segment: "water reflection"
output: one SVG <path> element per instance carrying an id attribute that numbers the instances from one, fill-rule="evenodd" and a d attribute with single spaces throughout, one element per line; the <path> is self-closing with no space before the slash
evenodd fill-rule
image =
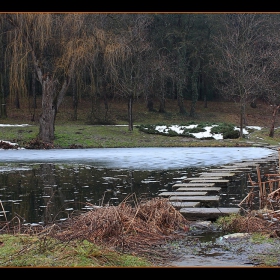
<path id="1" fill-rule="evenodd" d="M 123 200 L 130 194 L 134 193 L 140 199 L 145 198 L 149 198 L 157 196 L 159 190 L 171 188 L 172 183 L 177 182 L 176 177 L 184 175 L 191 175 L 188 172 L 196 173 L 197 171 L 191 169 L 187 172 L 184 170 L 145 171 L 135 170 L 117 169 L 97 168 L 86 165 L 65 165 L 42 163 L 43 164 L 29 165 L 30 169 L 24 168 L 13 171 L 10 165 L 10 171 L 0 173 L 0 197 L 8 219 L 16 214 L 23 218 L 29 222 L 50 222 L 54 220 L 67 217 L 74 210 L 82 210 L 89 209 L 92 205 L 97 206 L 108 204 L 112 205 L 116 205 Z M 0 213 L 2 220 L 6 217 Z"/>
<path id="2" fill-rule="evenodd" d="M 22 154 L 23 150 L 13 151 L 0 151 L 0 155 L 4 156 L 0 161 L 4 163 L 0 167 L 0 198 L 1 202 L 0 215 L 0 221 L 9 220 L 16 215 L 21 217 L 30 223 L 46 223 L 65 218 L 74 211 L 91 209 L 93 207 L 107 204 L 116 205 L 122 201 L 130 194 L 134 193 L 138 199 L 155 197 L 163 189 L 170 191 L 173 184 L 181 181 L 187 177 L 197 176 L 201 172 L 206 171 L 210 168 L 223 164 L 232 162 L 243 157 L 250 158 L 261 158 L 269 155 L 274 152 L 270 149 L 258 148 L 247 148 L 240 152 L 240 148 L 197 149 L 189 148 L 187 150 L 178 148 L 133 149 L 93 149 L 89 152 L 85 150 L 66 150 L 28 151 Z M 237 205 L 247 192 L 247 176 L 245 172 L 237 175 L 235 181 L 222 190 L 220 206 Z M 139 151 L 145 152 L 143 156 Z M 201 160 L 205 157 L 205 161 Z"/>

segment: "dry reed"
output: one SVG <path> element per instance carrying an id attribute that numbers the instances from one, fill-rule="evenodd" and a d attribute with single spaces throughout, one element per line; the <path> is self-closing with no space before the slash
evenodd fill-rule
<path id="1" fill-rule="evenodd" d="M 100 207 L 77 216 L 70 217 L 65 223 L 61 225 L 59 231 L 57 226 L 50 233 L 51 236 L 62 241 L 70 241 L 75 239 L 82 240 L 87 240 L 93 243 L 101 246 L 106 244 L 106 246 L 122 252 L 132 252 L 143 253 L 150 250 L 157 245 L 162 245 L 171 240 L 180 238 L 180 232 L 183 232 L 185 228 L 189 223 L 169 202 L 167 198 L 155 198 L 145 202 L 141 202 L 134 207 L 126 200 L 121 203 L 117 206 L 108 206 Z"/>

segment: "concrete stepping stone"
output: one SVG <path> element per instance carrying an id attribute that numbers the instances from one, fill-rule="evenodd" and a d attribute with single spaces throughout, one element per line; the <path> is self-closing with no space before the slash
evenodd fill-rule
<path id="1" fill-rule="evenodd" d="M 253 168 L 249 167 L 238 165 L 240 166 L 220 166 L 224 169 L 230 170 L 229 169 L 235 172 L 238 170 L 243 171 L 251 171 L 252 169 Z"/>
<path id="2" fill-rule="evenodd" d="M 231 167 L 227 168 L 223 167 L 225 168 L 210 169 L 209 171 L 211 171 L 208 173 L 213 172 L 221 172 L 219 173 L 227 172 L 231 172 L 238 173 L 248 171 L 246 170 L 250 171 L 253 169 L 249 168 L 243 168 L 239 169 L 238 167 Z"/>
<path id="3" fill-rule="evenodd" d="M 215 183 L 211 183 L 204 182 L 200 183 L 177 183 L 172 186 L 173 189 L 176 189 L 180 187 L 211 187 L 215 186 Z"/>
<path id="4" fill-rule="evenodd" d="M 217 184 L 222 185 L 228 186 L 226 185 L 230 182 L 229 181 L 228 179 L 222 179 L 206 178 L 195 178 L 191 180 L 188 182 L 195 183 L 202 183 L 204 182 Z"/>
<path id="5" fill-rule="evenodd" d="M 232 173 L 226 172 L 201 172 L 200 174 L 199 172 L 200 177 L 231 177 L 235 175 L 235 173 L 231 172 Z"/>
<path id="6" fill-rule="evenodd" d="M 187 178 L 182 181 L 185 182 L 192 182 L 196 180 L 201 180 L 202 182 L 202 180 L 206 181 L 213 180 L 211 181 L 216 180 L 214 181 L 218 180 L 222 180 L 224 178 L 221 176 L 199 176 L 201 177 L 197 177 Z"/>
<path id="7" fill-rule="evenodd" d="M 198 196 L 195 195 L 191 196 L 173 196 L 169 197 L 169 201 L 196 201 L 203 202 L 201 201 L 208 202 L 218 202 L 220 198 L 219 196 Z"/>
<path id="8" fill-rule="evenodd" d="M 194 207 L 198 207 L 200 206 L 200 202 L 199 202 L 193 201 L 195 202 L 170 202 L 173 207 L 177 209 L 185 208 Z"/>
<path id="9" fill-rule="evenodd" d="M 184 187 L 180 187 L 175 190 L 179 192 L 192 191 L 196 192 L 199 191 L 216 192 L 219 192 L 221 189 L 221 187 L 197 187 L 188 186 Z"/>
<path id="10" fill-rule="evenodd" d="M 183 207 L 178 211 L 187 219 L 192 220 L 196 220 L 200 219 L 205 220 L 216 220 L 218 217 L 223 216 L 227 216 L 231 214 L 236 214 L 240 212 L 240 208 L 206 208 L 202 207 L 192 208 Z"/>
<path id="11" fill-rule="evenodd" d="M 175 191 L 171 192 L 163 192 L 158 195 L 162 197 L 179 196 L 194 196 L 192 195 L 199 196 L 203 196 L 207 194 L 207 192 L 206 191 L 202 192 L 196 191 L 197 192 L 189 191 L 184 191 L 182 192 L 178 191 Z"/>

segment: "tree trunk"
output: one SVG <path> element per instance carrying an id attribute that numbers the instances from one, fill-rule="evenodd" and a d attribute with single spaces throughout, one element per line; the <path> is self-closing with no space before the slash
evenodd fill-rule
<path id="1" fill-rule="evenodd" d="M 16 109 L 20 109 L 20 106 L 19 95 L 18 91 L 17 91 L 14 103 L 16 108 Z"/>
<path id="2" fill-rule="evenodd" d="M 133 131 L 133 127 L 132 112 L 133 98 L 134 97 L 130 96 L 128 102 L 128 111 L 129 127 L 129 131 Z"/>
<path id="3" fill-rule="evenodd" d="M 204 94 L 203 98 L 204 100 L 204 108 L 208 108 L 208 97 L 207 99 L 208 93 L 209 91 L 207 86 L 205 86 L 206 82 L 205 81 L 204 75 L 201 76 L 202 83 L 202 87 L 201 91 L 202 90 Z"/>
<path id="4" fill-rule="evenodd" d="M 161 113 L 165 113 L 165 102 L 164 98 L 160 98 L 159 101 L 159 108 L 158 112 Z"/>
<path id="5" fill-rule="evenodd" d="M 6 118 L 7 116 L 6 107 L 5 96 L 3 88 L 3 75 L 4 74 L 0 73 L 0 100 L 1 104 L 0 111 L 0 117 L 2 118 Z"/>
<path id="6" fill-rule="evenodd" d="M 47 77 L 43 82 L 42 89 L 42 112 L 40 116 L 39 123 L 40 124 L 39 135 L 40 140 L 47 143 L 52 143 L 55 138 L 54 135 L 54 125 L 57 112 L 57 103 L 55 98 L 54 100 L 55 92 L 55 88 L 53 80 L 48 76 Z"/>
<path id="7" fill-rule="evenodd" d="M 36 109 L 37 107 L 36 92 L 36 71 L 34 67 L 34 70 L 32 72 L 32 92 L 33 100 L 33 104 L 32 108 Z"/>
<path id="8" fill-rule="evenodd" d="M 36 94 L 36 85 L 35 87 L 36 79 L 36 74 L 35 67 L 32 72 L 31 88 L 33 100 L 32 101 L 32 114 L 31 121 L 35 122 L 35 112 L 37 107 Z"/>
<path id="9" fill-rule="evenodd" d="M 241 106 L 240 110 L 241 108 L 240 117 L 240 138 L 243 138 L 243 126 L 244 120 L 245 106 L 242 102 L 241 105 Z"/>
<path id="10" fill-rule="evenodd" d="M 177 91 L 177 103 L 179 108 L 179 112 L 181 115 L 185 115 L 186 114 L 186 110 L 184 106 L 183 89 L 183 87 L 181 81 L 178 82 Z"/>
<path id="11" fill-rule="evenodd" d="M 204 108 L 208 108 L 207 97 L 206 93 L 204 96 Z"/>
<path id="12" fill-rule="evenodd" d="M 247 119 L 246 112 L 245 104 L 243 104 L 243 123 L 245 126 L 248 125 Z"/>
<path id="13" fill-rule="evenodd" d="M 197 64 L 194 69 L 191 79 L 192 93 L 192 99 L 190 113 L 190 117 L 195 117 L 196 113 L 196 109 L 195 108 L 198 98 L 199 93 L 198 90 L 198 81 L 200 66 L 200 60 L 198 60 Z"/>
<path id="14" fill-rule="evenodd" d="M 77 120 L 77 116 L 78 100 L 76 85 L 76 82 L 74 78 L 72 81 L 72 90 L 73 104 L 72 102 L 73 106 L 73 120 L 75 121 Z"/>
<path id="15" fill-rule="evenodd" d="M 107 95 L 106 91 L 106 87 L 104 85 L 103 98 L 105 112 L 104 117 L 104 122 L 107 123 L 108 121 L 108 114 L 109 108 Z"/>
<path id="16" fill-rule="evenodd" d="M 148 97 L 147 103 L 147 107 L 149 112 L 153 112 L 154 111 L 154 107 L 153 100 L 152 99 Z"/>
<path id="17" fill-rule="evenodd" d="M 162 79 L 161 78 L 161 82 L 159 90 L 160 90 L 159 97 L 158 95 L 159 101 L 159 108 L 158 112 L 161 113 L 165 113 L 165 104 L 164 83 Z"/>
<path id="18" fill-rule="evenodd" d="M 275 123 L 277 113 L 280 107 L 280 105 L 276 106 L 274 106 L 272 120 L 269 134 L 270 135 L 268 136 L 273 138 L 274 137 L 274 133 Z"/>

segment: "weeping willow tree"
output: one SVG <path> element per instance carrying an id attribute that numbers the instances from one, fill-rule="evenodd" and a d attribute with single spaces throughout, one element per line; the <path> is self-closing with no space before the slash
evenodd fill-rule
<path id="1" fill-rule="evenodd" d="M 97 48 L 100 45 L 98 33 L 95 29 L 94 23 L 98 20 L 98 15 L 92 14 L 85 14 L 27 13 L 14 13 L 10 14 L 2 14 L 10 25 L 9 34 L 10 58 L 10 84 L 13 91 L 25 89 L 26 81 L 26 67 L 28 58 L 33 65 L 36 72 L 37 78 L 42 88 L 42 108 L 39 120 L 39 131 L 38 138 L 42 141 L 48 143 L 52 143 L 55 138 L 55 121 L 58 110 L 68 89 L 72 82 L 73 78 L 78 76 L 79 70 L 83 68 L 94 59 Z"/>
<path id="2" fill-rule="evenodd" d="M 27 82 L 28 66 L 28 58 L 25 52 L 24 43 L 23 38 L 16 32 L 14 39 L 9 46 L 10 50 L 10 56 L 8 60 L 10 65 L 9 70 L 9 77 L 13 79 L 9 79 L 9 95 L 10 101 L 13 101 L 16 108 L 20 109 L 20 98 L 26 98 L 28 93 L 27 89 L 27 85 L 26 80 Z"/>

